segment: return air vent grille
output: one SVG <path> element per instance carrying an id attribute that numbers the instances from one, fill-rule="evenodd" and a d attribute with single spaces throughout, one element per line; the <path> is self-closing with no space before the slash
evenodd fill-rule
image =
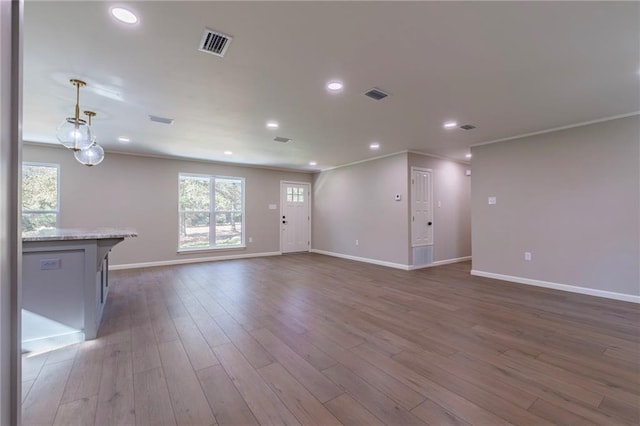
<path id="1" fill-rule="evenodd" d="M 273 140 L 277 142 L 283 143 L 287 143 L 291 141 L 292 139 L 284 137 L 276 136 Z"/>
<path id="2" fill-rule="evenodd" d="M 377 101 L 381 100 L 389 96 L 389 94 L 384 92 L 381 90 L 377 88 L 373 88 L 363 94 L 368 97 Z"/>
<path id="3" fill-rule="evenodd" d="M 198 50 L 203 52 L 212 54 L 217 56 L 224 57 L 232 39 L 232 37 L 223 33 L 207 29 L 205 29 L 203 36 L 202 36 Z"/>

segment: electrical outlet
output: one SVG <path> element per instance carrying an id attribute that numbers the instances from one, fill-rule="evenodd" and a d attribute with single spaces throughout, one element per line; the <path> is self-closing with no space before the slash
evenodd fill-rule
<path id="1" fill-rule="evenodd" d="M 488 203 L 489 205 L 493 205 L 497 204 L 497 198 L 495 196 L 492 196 L 488 197 Z"/>
<path id="2" fill-rule="evenodd" d="M 531 261 L 532 259 L 532 257 L 531 252 L 525 252 L 524 255 L 524 260 L 527 261 Z"/>
<path id="3" fill-rule="evenodd" d="M 61 259 L 43 259 L 41 260 L 40 261 L 40 270 L 53 270 L 60 269 L 61 263 Z"/>
<path id="4" fill-rule="evenodd" d="M 355 245 L 358 246 L 359 245 L 359 241 L 357 238 L 355 241 Z"/>
<path id="5" fill-rule="evenodd" d="M 254 242 L 253 241 L 252 237 L 249 237 L 248 242 L 250 243 Z"/>

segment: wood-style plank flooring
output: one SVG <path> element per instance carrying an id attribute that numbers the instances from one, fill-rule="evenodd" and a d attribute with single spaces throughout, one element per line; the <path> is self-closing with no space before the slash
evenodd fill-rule
<path id="1" fill-rule="evenodd" d="M 640 419 L 639 323 L 640 311 L 638 305 L 469 276 L 469 262 L 407 272 L 313 254 L 283 256 L 112 272 L 110 293 L 98 339 L 40 355 L 25 356 L 23 370 L 23 420 L 25 425 L 258 425 L 380 425 L 507 425 L 583 425 L 602 424 L 639 425 Z"/>

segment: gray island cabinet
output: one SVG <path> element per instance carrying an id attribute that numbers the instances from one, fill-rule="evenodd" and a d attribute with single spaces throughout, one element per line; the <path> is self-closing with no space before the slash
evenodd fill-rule
<path id="1" fill-rule="evenodd" d="M 136 237 L 137 233 L 133 229 L 111 228 L 85 229 L 66 229 L 58 228 L 24 233 L 22 251 L 22 316 L 23 320 L 22 331 L 23 352 L 40 351 L 52 347 L 96 338 L 109 288 L 108 277 L 108 254 L 114 246 L 128 237 Z"/>

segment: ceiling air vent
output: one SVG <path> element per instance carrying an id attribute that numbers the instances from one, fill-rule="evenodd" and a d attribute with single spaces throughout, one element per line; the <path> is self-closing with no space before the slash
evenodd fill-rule
<path id="1" fill-rule="evenodd" d="M 172 125 L 174 121 L 175 120 L 171 118 L 161 117 L 162 116 L 149 115 L 149 118 L 151 121 L 159 123 Z"/>
<path id="2" fill-rule="evenodd" d="M 364 95 L 370 98 L 378 101 L 383 99 L 389 96 L 389 94 L 384 92 L 381 90 L 377 88 L 373 88 L 368 91 L 364 93 Z"/>
<path id="3" fill-rule="evenodd" d="M 232 39 L 232 37 L 223 33 L 215 31 L 209 29 L 205 29 L 203 36 L 202 36 L 198 50 L 207 53 L 222 57 L 224 56 L 227 50 Z"/>
<path id="4" fill-rule="evenodd" d="M 476 128 L 476 126 L 469 124 L 464 124 L 466 125 L 461 125 L 460 128 L 466 130 L 471 130 Z"/>
<path id="5" fill-rule="evenodd" d="M 287 143 L 291 141 L 293 139 L 289 138 L 283 137 L 278 136 L 273 139 L 273 140 L 277 142 L 283 143 Z"/>

